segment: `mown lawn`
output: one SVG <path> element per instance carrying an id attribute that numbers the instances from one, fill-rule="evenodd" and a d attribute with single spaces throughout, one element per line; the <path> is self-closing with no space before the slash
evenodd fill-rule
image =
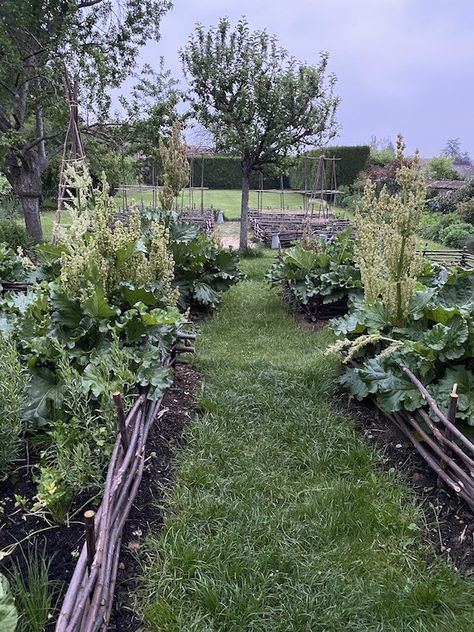
<path id="1" fill-rule="evenodd" d="M 143 555 L 143 584 L 140 602 L 146 630 L 157 632 L 472 632 L 474 611 L 473 582 L 462 578 L 443 561 L 427 562 L 433 556 L 423 541 L 424 517 L 396 473 L 382 473 L 377 467 L 377 458 L 355 434 L 351 416 L 341 408 L 337 383 L 338 363 L 322 353 L 330 340 L 328 333 L 300 330 L 285 310 L 277 292 L 266 285 L 263 276 L 272 259 L 268 256 L 243 262 L 249 279 L 228 291 L 217 314 L 202 326 L 196 362 L 205 382 L 199 405 L 203 412 L 189 427 L 187 447 L 178 452 L 176 485 L 169 498 L 164 530 L 148 538 Z"/>
<path id="2" fill-rule="evenodd" d="M 240 219 L 240 191 L 236 190 L 213 190 L 211 191 L 205 191 L 205 206 L 212 206 L 223 211 L 227 220 L 236 220 Z M 51 238 L 54 225 L 55 215 L 55 211 L 42 211 L 41 218 L 45 239 L 48 240 Z M 285 206 L 296 211 L 301 210 L 303 203 L 301 194 L 285 193 Z M 264 208 L 280 209 L 280 193 L 266 193 L 264 199 Z M 442 249 L 449 250 L 451 249 L 438 243 L 419 238 L 419 249 L 423 248 L 427 242 L 429 249 L 438 250 Z M 62 217 L 61 225 L 68 226 L 72 220 L 69 211 L 64 211 Z M 343 209 L 337 208 L 337 214 L 353 220 L 353 214 Z M 145 205 L 151 203 L 151 193 L 147 191 L 143 193 Z M 129 195 L 129 203 L 132 199 L 140 205 L 141 201 L 139 193 L 137 193 L 133 196 Z M 257 206 L 257 196 L 253 192 L 250 197 L 250 205 Z M 199 193 L 195 193 L 195 203 L 200 204 Z M 122 202 L 121 196 L 115 196 L 119 206 Z"/>
<path id="3" fill-rule="evenodd" d="M 44 235 L 45 240 L 49 241 L 53 233 L 54 225 L 55 221 L 56 213 L 55 211 L 41 211 L 41 221 L 43 229 Z M 61 226 L 66 227 L 70 225 L 72 217 L 70 211 L 63 211 L 61 217 Z"/>
<path id="4" fill-rule="evenodd" d="M 204 205 L 206 208 L 211 207 L 224 212 L 226 218 L 231 220 L 240 218 L 241 199 L 241 190 L 208 190 L 204 192 Z M 284 196 L 284 207 L 293 210 L 300 210 L 303 206 L 303 195 L 289 191 L 285 191 Z M 280 193 L 264 193 L 263 206 L 265 208 L 280 209 L 281 199 Z M 193 196 L 193 200 L 190 200 L 189 193 L 184 193 L 181 203 L 186 207 L 193 205 L 200 210 L 201 202 L 201 195 L 199 191 L 194 191 Z M 251 191 L 249 201 L 250 207 L 257 208 L 258 200 L 257 193 Z M 144 190 L 143 195 L 143 200 L 145 205 L 149 205 L 152 201 L 152 192 Z M 129 198 L 140 204 L 141 202 L 141 193 L 137 190 L 129 194 Z M 121 195 L 117 195 L 117 199 L 122 200 Z"/>

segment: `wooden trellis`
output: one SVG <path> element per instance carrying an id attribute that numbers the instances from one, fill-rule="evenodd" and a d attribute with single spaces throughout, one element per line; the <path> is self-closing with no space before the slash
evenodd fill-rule
<path id="1" fill-rule="evenodd" d="M 64 70 L 64 85 L 69 107 L 69 122 L 64 144 L 60 169 L 58 191 L 57 207 L 53 235 L 53 242 L 56 243 L 58 239 L 62 213 L 67 203 L 71 201 L 73 194 L 69 188 L 67 173 L 67 166 L 73 164 L 78 173 L 84 172 L 86 165 L 85 151 L 80 132 L 79 123 L 78 95 L 79 91 L 79 82 L 77 76 L 72 83 L 66 68 Z M 77 195 L 80 195 L 80 191 L 76 191 Z"/>

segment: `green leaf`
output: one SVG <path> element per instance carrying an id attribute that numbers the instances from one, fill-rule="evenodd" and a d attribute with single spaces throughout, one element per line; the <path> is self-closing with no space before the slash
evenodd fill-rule
<path id="1" fill-rule="evenodd" d="M 138 373 L 140 385 L 149 388 L 148 395 L 148 399 L 157 400 L 164 394 L 165 390 L 171 386 L 173 380 L 172 371 L 167 367 L 163 367 L 160 363 L 158 354 L 156 354 L 152 365 L 141 364 Z"/>
<path id="2" fill-rule="evenodd" d="M 331 328 L 336 336 L 345 336 L 348 334 L 359 334 L 364 332 L 366 328 L 365 327 L 363 314 L 358 311 L 354 311 L 341 318 L 331 320 Z"/>
<path id="3" fill-rule="evenodd" d="M 360 400 L 364 399 L 369 393 L 367 386 L 361 378 L 359 374 L 358 369 L 352 368 L 347 368 L 345 372 L 339 379 L 339 383 L 353 396 Z"/>
<path id="4" fill-rule="evenodd" d="M 469 330 L 466 320 L 461 316 L 457 315 L 449 321 L 448 325 L 437 324 L 420 339 L 427 347 L 439 352 L 439 360 L 444 361 L 451 360 L 459 358 L 465 354 L 464 343 L 468 340 Z"/>
<path id="5" fill-rule="evenodd" d="M 413 295 L 410 301 L 409 312 L 411 316 L 414 320 L 419 320 L 424 316 L 424 312 L 436 292 L 436 288 L 431 288 L 419 291 L 418 291 Z"/>
<path id="6" fill-rule="evenodd" d="M 55 373 L 44 367 L 31 370 L 31 379 L 27 385 L 26 402 L 21 414 L 25 420 L 38 420 L 42 422 L 47 422 L 51 421 L 53 411 L 59 411 L 62 407 L 64 396 L 64 386 L 58 382 Z"/>
<path id="7" fill-rule="evenodd" d="M 453 368 L 447 368 L 443 377 L 437 384 L 430 387 L 430 391 L 438 402 L 442 409 L 447 410 L 449 405 L 450 395 L 454 384 L 458 384 L 458 395 L 457 418 L 466 420 L 469 425 L 474 425 L 474 373 L 463 366 Z"/>
<path id="8" fill-rule="evenodd" d="M 0 573 L 0 630 L 3 632 L 15 632 L 18 621 L 18 614 L 15 606 L 15 602 L 8 581 L 4 575 Z"/>
<path id="9" fill-rule="evenodd" d="M 157 301 L 155 294 L 151 291 L 144 288 L 139 288 L 128 286 L 124 286 L 121 291 L 124 298 L 130 307 L 133 307 L 136 303 L 140 302 L 148 306 L 152 306 L 156 305 Z"/>
<path id="10" fill-rule="evenodd" d="M 364 321 L 369 333 L 380 331 L 386 328 L 390 323 L 390 317 L 389 312 L 385 305 L 379 301 L 375 303 L 365 306 Z"/>
<path id="11" fill-rule="evenodd" d="M 463 311 L 468 311 L 474 308 L 474 270 L 457 271 L 450 274 L 446 283 L 440 290 L 438 294 L 438 300 L 441 306 L 448 308 L 457 307 Z"/>
<path id="12" fill-rule="evenodd" d="M 82 305 L 85 314 L 97 319 L 110 319 L 119 314 L 119 310 L 110 306 L 101 288 L 97 287 L 93 295 L 86 301 Z"/>
<path id="13" fill-rule="evenodd" d="M 409 379 L 402 375 L 392 375 L 391 380 L 385 384 L 385 389 L 377 394 L 377 400 L 381 407 L 388 412 L 394 412 L 403 409 L 410 411 L 414 411 L 425 403 L 419 391 L 412 383 Z"/>
<path id="14" fill-rule="evenodd" d="M 200 282 L 195 282 L 193 286 L 193 295 L 196 300 L 203 305 L 215 305 L 219 303 L 220 299 L 219 294 L 214 291 L 210 286 L 204 283 Z"/>
<path id="15" fill-rule="evenodd" d="M 391 372 L 386 370 L 375 358 L 369 358 L 358 371 L 360 377 L 367 386 L 369 392 L 374 393 L 389 388 L 392 382 L 393 376 Z"/>

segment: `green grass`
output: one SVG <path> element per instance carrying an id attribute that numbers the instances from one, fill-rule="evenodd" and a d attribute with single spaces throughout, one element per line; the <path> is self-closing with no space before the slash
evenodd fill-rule
<path id="1" fill-rule="evenodd" d="M 241 190 L 208 190 L 204 192 L 204 205 L 206 208 L 211 207 L 223 211 L 225 215 L 226 219 L 233 220 L 240 218 L 241 199 Z M 285 207 L 294 210 L 300 210 L 303 205 L 303 195 L 286 190 L 284 198 Z M 280 209 L 281 198 L 280 193 L 264 193 L 263 204 L 264 209 Z M 189 193 L 185 193 L 181 202 L 185 207 L 189 207 L 193 203 L 196 208 L 200 208 L 201 200 L 201 195 L 199 191 L 194 191 L 194 200 L 189 200 Z M 257 208 L 257 193 L 251 191 L 249 201 L 250 207 Z M 152 201 L 152 193 L 149 191 L 144 191 L 143 198 L 145 205 L 150 205 Z M 141 203 L 141 198 L 140 193 L 137 189 L 133 194 L 129 194 L 129 199 L 134 199 L 136 203 Z M 121 202 L 121 196 L 116 196 Z"/>
<path id="2" fill-rule="evenodd" d="M 41 221 L 43 229 L 44 237 L 46 241 L 50 241 L 52 236 L 55 222 L 56 212 L 54 211 L 42 211 L 41 214 Z M 61 226 L 66 228 L 70 225 L 72 217 L 70 211 L 63 211 L 61 215 Z"/>
<path id="3" fill-rule="evenodd" d="M 337 405 L 340 398 L 336 380 L 338 361 L 322 355 L 331 337 L 325 332 L 302 331 L 285 311 L 278 293 L 264 283 L 264 274 L 272 259 L 268 256 L 243 261 L 248 279 L 228 291 L 216 316 L 205 323 L 198 341 L 197 365 L 203 376 L 204 388 L 199 401 L 203 413 L 189 427 L 187 446 L 178 453 L 176 486 L 169 497 L 166 524 L 161 532 L 148 538 L 143 556 L 142 609 L 147 632 L 464 632 L 473 631 L 473 585 L 442 562 L 427 563 L 430 551 L 423 543 L 423 517 L 398 475 L 379 471 L 376 458 L 354 432 L 352 417 Z"/>

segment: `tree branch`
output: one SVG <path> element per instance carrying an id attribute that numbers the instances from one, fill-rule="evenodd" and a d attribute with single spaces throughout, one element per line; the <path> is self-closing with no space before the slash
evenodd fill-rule
<path id="1" fill-rule="evenodd" d="M 83 0 L 82 2 L 78 2 L 77 7 L 79 9 L 87 8 L 90 7 L 94 6 L 103 2 L 103 0 Z"/>
<path id="2" fill-rule="evenodd" d="M 43 171 L 44 169 L 51 160 L 62 151 L 64 147 L 64 143 L 61 143 L 61 144 L 57 146 L 53 149 L 48 152 L 41 170 Z"/>
<path id="3" fill-rule="evenodd" d="M 12 127 L 9 116 L 8 115 L 1 105 L 0 106 L 0 131 L 5 132 L 9 131 Z"/>

